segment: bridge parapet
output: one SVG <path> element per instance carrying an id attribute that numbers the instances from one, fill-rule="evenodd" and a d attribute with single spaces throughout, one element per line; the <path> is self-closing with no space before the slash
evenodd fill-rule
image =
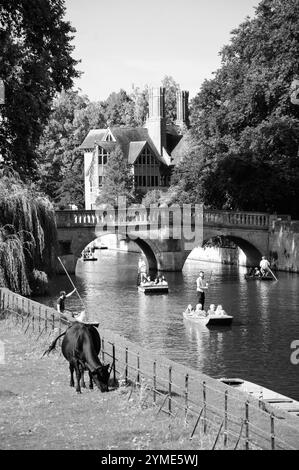
<path id="1" fill-rule="evenodd" d="M 212 211 L 204 211 L 203 217 L 204 219 L 204 224 L 211 225 L 237 226 L 244 227 L 251 227 L 259 229 L 269 229 L 270 215 L 266 213 L 246 212 L 222 211 Z"/>
<path id="2" fill-rule="evenodd" d="M 141 209 L 133 208 L 126 210 L 98 211 L 91 210 L 87 211 L 56 211 L 56 220 L 58 228 L 76 227 L 91 227 L 108 225 L 111 226 L 124 226 L 140 224 L 157 224 L 159 228 L 163 226 L 168 222 L 170 226 L 180 225 L 185 221 L 194 224 L 196 213 L 194 207 L 188 214 L 184 213 L 184 209 L 178 207 L 174 209 L 170 208 Z M 203 224 L 209 226 L 219 225 L 229 227 L 240 227 L 255 228 L 259 230 L 268 230 L 270 222 L 270 215 L 266 213 L 252 212 L 239 212 L 231 211 L 203 210 Z"/>

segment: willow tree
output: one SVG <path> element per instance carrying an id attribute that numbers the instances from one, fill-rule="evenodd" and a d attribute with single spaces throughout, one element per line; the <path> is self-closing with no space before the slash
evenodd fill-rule
<path id="1" fill-rule="evenodd" d="M 33 189 L 27 187 L 16 178 L 2 173 L 0 183 L 0 285 L 7 287 L 23 295 L 28 295 L 32 293 L 30 282 L 32 278 L 36 279 L 36 271 L 46 266 L 49 271 L 52 267 L 52 254 L 56 244 L 56 225 L 53 207 L 47 199 Z M 40 277 L 44 279 L 44 273 Z"/>

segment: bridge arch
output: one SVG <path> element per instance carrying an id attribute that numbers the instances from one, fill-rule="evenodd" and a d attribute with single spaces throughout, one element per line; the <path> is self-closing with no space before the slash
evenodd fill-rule
<path id="1" fill-rule="evenodd" d="M 258 266 L 262 257 L 265 253 L 262 247 L 258 247 L 251 242 L 241 237 L 233 235 L 219 235 L 222 237 L 232 242 L 244 252 L 246 259 L 246 266 Z M 219 238 L 218 233 L 217 235 L 205 237 L 201 246 L 204 247 L 208 241 L 212 241 Z M 185 257 L 184 261 L 183 266 L 192 252 L 194 250 L 190 250 L 185 252 Z"/>
<path id="2" fill-rule="evenodd" d="M 157 261 L 154 250 L 152 248 L 148 242 L 140 238 L 139 238 L 132 240 L 128 238 L 126 238 L 132 241 L 137 244 L 142 251 L 145 256 L 149 270 L 152 270 L 157 271 L 158 267 Z"/>
<path id="3" fill-rule="evenodd" d="M 151 245 L 149 240 L 145 240 L 140 237 L 134 237 L 133 239 L 124 234 L 119 233 L 118 235 L 104 231 L 103 233 L 99 234 L 92 230 L 87 230 L 83 231 L 78 235 L 75 231 L 69 230 L 66 237 L 60 236 L 59 244 L 60 246 L 60 255 L 69 272 L 75 272 L 77 262 L 80 257 L 83 250 L 91 243 L 97 239 L 103 238 L 108 235 L 116 235 L 121 240 L 133 241 L 142 251 L 146 259 L 148 269 L 156 271 L 158 269 L 158 265 L 156 255 L 156 251 L 155 247 Z M 59 269 L 59 264 L 57 268 Z"/>

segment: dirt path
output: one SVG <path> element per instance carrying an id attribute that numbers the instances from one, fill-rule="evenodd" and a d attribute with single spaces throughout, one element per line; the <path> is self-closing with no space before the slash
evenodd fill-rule
<path id="1" fill-rule="evenodd" d="M 7 449 L 147 449 L 188 449 L 211 448 L 211 443 L 208 437 L 189 440 L 190 430 L 183 429 L 182 423 L 178 423 L 174 418 L 170 419 L 164 414 L 157 414 L 157 409 L 143 406 L 144 399 L 142 390 L 132 394 L 130 389 L 123 387 L 103 395 L 98 389 L 83 389 L 81 395 L 77 394 L 73 388 L 69 387 L 69 379 L 68 364 L 59 352 L 48 357 L 40 359 L 43 352 L 51 342 L 51 338 L 43 338 L 37 342 L 35 338 L 25 335 L 19 327 L 15 327 L 10 321 L 0 321 L 0 339 L 5 343 L 5 364 L 0 364 L 0 449 Z"/>

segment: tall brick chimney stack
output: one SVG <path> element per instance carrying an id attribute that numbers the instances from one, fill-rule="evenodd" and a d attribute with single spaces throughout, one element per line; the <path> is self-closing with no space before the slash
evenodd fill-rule
<path id="1" fill-rule="evenodd" d="M 189 108 L 188 104 L 189 98 L 189 92 L 187 91 L 183 91 L 179 90 L 178 89 L 176 98 L 177 100 L 177 114 L 176 125 L 181 128 L 182 131 L 189 127 Z"/>
<path id="2" fill-rule="evenodd" d="M 149 134 L 159 153 L 163 156 L 163 147 L 166 148 L 166 129 L 165 106 L 165 87 L 154 87 L 149 89 L 149 114 L 146 126 L 148 130 Z"/>

